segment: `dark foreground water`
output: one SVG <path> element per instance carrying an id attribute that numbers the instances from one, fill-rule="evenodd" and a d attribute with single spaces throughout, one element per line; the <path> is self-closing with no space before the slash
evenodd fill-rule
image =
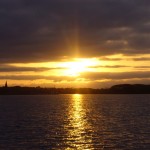
<path id="1" fill-rule="evenodd" d="M 88 150 L 114 149 L 117 150 L 150 150 L 150 95 L 76 95 L 66 95 L 32 96 L 0 96 L 0 150 L 52 150 L 50 149 L 67 150 L 71 149 Z"/>

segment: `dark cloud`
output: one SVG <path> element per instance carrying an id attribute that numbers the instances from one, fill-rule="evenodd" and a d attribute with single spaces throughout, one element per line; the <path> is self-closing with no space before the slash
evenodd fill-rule
<path id="1" fill-rule="evenodd" d="M 5 66 L 1 67 L 0 65 L 0 70 L 1 74 L 3 72 L 28 72 L 32 71 L 37 72 L 46 71 L 49 69 L 47 68 L 41 68 L 27 67 L 11 67 L 7 66 L 3 67 Z"/>
<path id="2" fill-rule="evenodd" d="M 57 82 L 66 81 L 67 82 L 76 80 L 76 77 L 73 77 L 69 76 L 71 77 L 67 76 L 49 76 L 35 75 L 5 75 L 7 76 L 0 75 L 0 79 L 3 80 L 1 79 L 8 80 L 31 80 L 29 81 L 36 80 L 40 80 L 40 79 L 44 80 L 42 79 L 54 81 Z"/>
<path id="3" fill-rule="evenodd" d="M 16 67 L 8 65 L 2 65 L 0 66 L 0 70 L 1 74 L 3 72 L 41 72 L 45 71 L 54 70 L 59 69 L 57 70 L 62 69 L 66 69 L 62 67 L 46 68 L 48 67 Z"/>
<path id="4" fill-rule="evenodd" d="M 101 60 L 106 61 L 120 61 L 124 59 L 122 58 L 112 58 L 104 57 L 100 57 L 100 62 Z"/>
<path id="5" fill-rule="evenodd" d="M 150 66 L 137 66 L 135 67 L 134 68 L 146 69 L 150 69 Z"/>
<path id="6" fill-rule="evenodd" d="M 142 57 L 138 58 L 134 58 L 133 60 L 136 61 L 150 61 L 150 57 Z"/>
<path id="7" fill-rule="evenodd" d="M 141 79 L 149 79 L 150 77 L 149 78 L 150 71 L 143 71 L 139 72 L 137 71 L 135 72 L 116 72 L 112 73 L 108 72 L 90 72 L 82 73 L 80 77 L 93 82 L 99 80 L 103 80 L 107 79 L 114 80 L 121 80 L 119 81 L 126 79 L 126 80 L 133 79 L 133 80 L 136 79 L 140 80 Z M 76 80 L 76 77 L 70 76 L 48 76 L 32 75 L 8 75 L 4 76 L 2 75 L 1 74 L 0 79 L 11 80 L 36 80 L 41 79 L 52 80 L 56 82 L 67 81 L 65 82 L 74 81 Z"/>
<path id="8" fill-rule="evenodd" d="M 109 73 L 111 72 L 98 72 L 92 73 L 88 72 L 84 73 L 81 74 L 81 77 L 83 77 L 87 79 L 94 80 L 99 80 L 106 79 L 117 80 L 121 79 L 119 80 L 126 79 L 137 79 L 146 78 L 150 78 L 150 71 L 142 71 L 140 72 L 136 71 L 134 72 L 117 72 L 111 73 L 113 72 Z"/>
<path id="9" fill-rule="evenodd" d="M 15 0 L 0 0 L 0 16 L 1 20 L 0 27 L 0 62 L 26 62 L 59 60 L 64 56 L 72 56 L 79 55 L 82 57 L 91 57 L 122 53 L 123 54 L 143 54 L 149 53 L 150 43 L 149 45 L 150 37 L 150 14 L 150 1 L 146 0 L 79 0 Z M 79 44 L 80 50 L 75 51 L 74 47 Z"/>
<path id="10" fill-rule="evenodd" d="M 119 65 L 112 65 L 114 66 L 108 65 L 101 65 L 97 66 L 91 66 L 88 68 L 121 68 L 130 67 L 132 66 Z"/>

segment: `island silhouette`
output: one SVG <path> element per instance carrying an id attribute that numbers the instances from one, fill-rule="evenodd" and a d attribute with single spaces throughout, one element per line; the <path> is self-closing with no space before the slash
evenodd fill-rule
<path id="1" fill-rule="evenodd" d="M 115 85 L 109 88 L 93 89 L 95 88 L 52 88 L 34 87 L 27 87 L 15 86 L 9 87 L 6 80 L 6 82 L 5 85 L 2 87 L 0 87 L 0 95 L 41 95 L 58 94 L 150 94 L 150 85 L 138 84 L 123 84 Z"/>

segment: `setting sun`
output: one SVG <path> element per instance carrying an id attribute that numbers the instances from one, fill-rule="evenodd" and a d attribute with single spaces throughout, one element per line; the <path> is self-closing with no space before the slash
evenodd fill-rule
<path id="1" fill-rule="evenodd" d="M 78 59 L 73 62 L 67 62 L 63 64 L 63 68 L 64 66 L 66 69 L 64 73 L 65 75 L 70 76 L 79 76 L 81 72 L 85 72 L 90 70 L 89 67 L 97 65 L 97 60 L 93 59 Z"/>

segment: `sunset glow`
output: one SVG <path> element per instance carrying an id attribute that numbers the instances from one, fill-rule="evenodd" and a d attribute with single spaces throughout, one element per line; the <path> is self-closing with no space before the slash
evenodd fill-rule
<path id="1" fill-rule="evenodd" d="M 117 54 L 111 55 L 101 57 L 83 58 L 66 58 L 65 60 L 55 61 L 43 62 L 21 63 L 8 63 L 0 66 L 0 74 L 1 80 L 0 84 L 3 85 L 7 79 L 9 86 L 21 85 L 22 86 L 35 86 L 50 87 L 54 86 L 59 87 L 100 87 L 107 86 L 115 84 L 124 83 L 146 83 L 150 81 L 149 74 L 149 61 L 150 55 L 147 54 L 130 56 L 125 56 L 121 54 Z"/>
<path id="2" fill-rule="evenodd" d="M 14 149 L 18 150 L 29 149 L 92 150 L 97 149 L 101 150 L 106 149 L 150 149 L 148 131 L 150 126 L 149 122 L 150 85 L 150 0 L 46 0 L 0 0 L 0 16 L 1 20 L 0 27 L 0 124 L 0 150 Z"/>
<path id="3" fill-rule="evenodd" d="M 69 76 L 79 76 L 81 72 L 85 72 L 91 70 L 88 68 L 96 65 L 98 65 L 98 61 L 95 59 L 77 59 L 76 61 L 72 62 L 67 62 L 62 65 L 62 66 L 67 68 L 66 69 L 64 72 L 64 75 Z"/>
<path id="4" fill-rule="evenodd" d="M 20 0 L 22 2 L 12 1 L 0 1 L 2 23 L 1 27 L 0 64 L 0 86 L 3 86 L 7 79 L 9 86 L 19 86 L 64 87 L 90 87 L 94 88 L 109 87 L 116 84 L 150 84 L 150 75 L 150 37 L 149 33 L 150 29 L 149 1 L 135 0 L 139 2 L 131 2 L 127 0 L 98 0 L 94 1 L 90 0 L 72 0 L 68 1 L 58 0 L 43 0 L 42 2 L 36 1 L 29 1 L 27 4 Z"/>

